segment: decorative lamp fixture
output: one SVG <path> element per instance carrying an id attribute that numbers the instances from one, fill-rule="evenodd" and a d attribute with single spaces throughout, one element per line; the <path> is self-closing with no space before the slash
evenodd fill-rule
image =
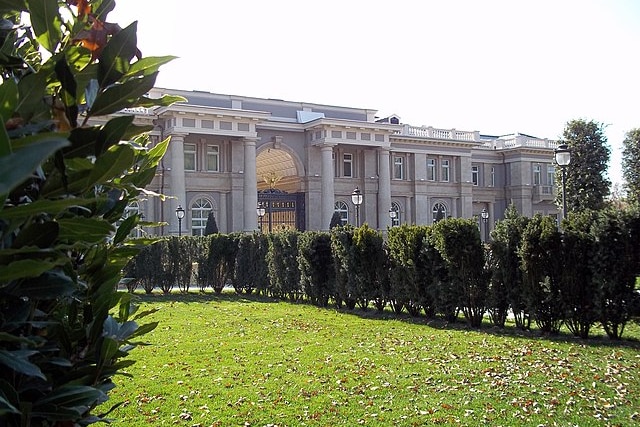
<path id="1" fill-rule="evenodd" d="M 554 158 L 557 165 L 560 166 L 562 173 L 562 195 L 563 213 L 563 217 L 566 217 L 567 213 L 566 190 L 566 167 L 570 164 L 571 158 L 571 152 L 567 145 L 568 144 L 560 144 L 554 152 Z"/>
<path id="2" fill-rule="evenodd" d="M 176 216 L 178 220 L 178 226 L 179 236 L 181 236 L 181 229 L 182 219 L 183 219 L 185 215 L 185 211 L 181 205 L 178 205 L 178 206 L 175 211 Z"/>
<path id="3" fill-rule="evenodd" d="M 351 195 L 351 200 L 355 207 L 356 217 L 356 226 L 358 227 L 360 226 L 359 213 L 359 208 L 363 201 L 363 196 L 361 192 L 357 186 L 353 191 Z"/>

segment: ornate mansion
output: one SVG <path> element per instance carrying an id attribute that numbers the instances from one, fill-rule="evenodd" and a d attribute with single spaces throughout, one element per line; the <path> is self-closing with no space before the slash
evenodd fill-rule
<path id="1" fill-rule="evenodd" d="M 155 125 L 151 137 L 156 141 L 170 137 L 169 147 L 150 189 L 171 197 L 163 202 L 157 198 L 142 200 L 132 208 L 144 214 L 145 220 L 167 222 L 167 226 L 146 231 L 156 234 L 203 234 L 210 210 L 214 215 L 220 232 L 289 229 L 328 230 L 335 211 L 339 213 L 343 223 L 362 224 L 381 230 L 400 224 L 430 224 L 442 217 L 477 218 L 485 239 L 494 221 L 501 219 L 508 204 L 514 203 L 519 212 L 528 216 L 538 213 L 556 216 L 553 154 L 558 142 L 519 134 L 491 136 L 476 132 L 404 124 L 398 116 L 378 118 L 375 110 L 190 91 L 154 88 L 148 96 L 155 97 L 168 94 L 184 96 L 189 102 L 146 110 L 136 109 L 137 122 Z M 177 220 L 177 206 L 184 208 L 184 218 Z M 362 203 L 354 205 L 352 196 L 358 195 Z"/>

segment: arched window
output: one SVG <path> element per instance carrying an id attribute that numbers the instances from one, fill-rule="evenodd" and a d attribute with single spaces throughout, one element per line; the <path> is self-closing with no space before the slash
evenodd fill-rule
<path id="1" fill-rule="evenodd" d="M 433 223 L 435 223 L 442 219 L 448 218 L 447 217 L 447 208 L 445 204 L 441 203 L 436 203 L 433 207 Z"/>
<path id="2" fill-rule="evenodd" d="M 205 230 L 209 213 L 213 208 L 211 201 L 205 198 L 198 198 L 192 203 L 191 208 L 191 234 L 195 236 L 200 236 L 204 235 Z"/>
<path id="3" fill-rule="evenodd" d="M 396 202 L 392 202 L 391 207 L 392 205 L 392 208 L 395 212 L 395 218 L 391 218 L 391 225 L 392 227 L 399 226 L 402 222 L 401 217 L 402 213 L 401 212 L 400 205 Z"/>
<path id="4" fill-rule="evenodd" d="M 339 202 L 335 202 L 335 211 L 339 213 L 341 218 L 341 221 L 343 226 L 347 224 L 348 224 L 349 218 L 349 213 L 348 206 L 345 202 L 341 201 L 337 201 Z"/>

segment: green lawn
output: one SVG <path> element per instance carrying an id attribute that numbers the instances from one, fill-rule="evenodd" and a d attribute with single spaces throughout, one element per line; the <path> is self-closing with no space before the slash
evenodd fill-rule
<path id="1" fill-rule="evenodd" d="M 136 349 L 132 354 L 138 362 L 128 369 L 134 378 L 116 377 L 117 386 L 106 406 L 122 400 L 126 403 L 112 413 L 115 426 L 181 425 L 186 426 L 344 426 L 503 425 L 549 426 L 640 425 L 640 335 L 637 325 L 628 326 L 627 340 L 615 344 L 603 337 L 581 340 L 565 335 L 554 338 L 541 337 L 535 332 L 517 334 L 511 327 L 504 331 L 487 327 L 478 331 L 468 330 L 462 323 L 453 326 L 424 320 L 385 318 L 372 311 L 352 313 L 230 294 L 220 296 L 192 294 L 142 297 L 143 308 L 159 308 L 152 318 L 161 322 L 157 329 L 145 338 L 153 345 Z"/>

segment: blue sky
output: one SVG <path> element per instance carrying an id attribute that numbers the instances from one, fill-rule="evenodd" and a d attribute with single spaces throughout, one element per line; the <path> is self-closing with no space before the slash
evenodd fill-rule
<path id="1" fill-rule="evenodd" d="M 627 131 L 640 126 L 640 85 L 639 80 L 640 2 L 633 0 L 543 0 L 533 1 L 493 0 L 407 1 L 351 0 L 314 2 L 295 0 L 213 2 L 209 0 L 120 0 L 109 18 L 123 26 L 138 20 L 138 45 L 144 56 L 175 55 L 180 58 L 163 67 L 156 85 L 163 87 L 377 109 L 380 116 L 398 114 L 404 123 L 470 130 L 497 135 L 519 132 L 552 139 L 559 138 L 567 121 L 574 119 L 592 119 L 606 125 L 606 133 L 612 152 L 609 173 L 613 182 L 621 182 L 621 143 Z"/>

